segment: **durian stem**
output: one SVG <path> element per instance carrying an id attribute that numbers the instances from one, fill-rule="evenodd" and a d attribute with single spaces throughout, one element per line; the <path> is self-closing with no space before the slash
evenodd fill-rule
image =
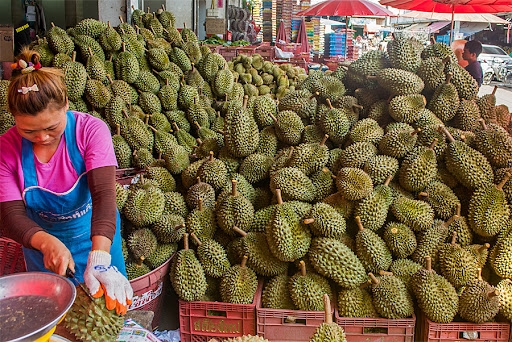
<path id="1" fill-rule="evenodd" d="M 374 274 L 370 272 L 369 274 L 368 272 L 368 275 L 370 278 L 373 285 L 378 285 L 380 282 L 380 280 L 375 277 Z"/>
<path id="2" fill-rule="evenodd" d="M 445 83 L 448 84 L 449 84 L 453 76 L 453 73 L 449 72 L 446 75 Z"/>
<path id="3" fill-rule="evenodd" d="M 78 52 L 74 51 L 72 53 L 72 61 L 75 62 L 76 60 L 77 53 Z"/>
<path id="4" fill-rule="evenodd" d="M 452 235 L 451 244 L 454 245 L 456 244 L 457 240 L 457 232 L 455 231 L 453 231 Z"/>
<path id="5" fill-rule="evenodd" d="M 421 133 L 421 128 L 417 127 L 417 128 L 413 130 L 410 134 L 411 136 L 415 136 L 414 135 L 419 133 L 420 131 Z"/>
<path id="6" fill-rule="evenodd" d="M 126 52 L 126 46 L 124 42 L 122 44 L 122 49 L 121 50 L 122 52 Z"/>
<path id="7" fill-rule="evenodd" d="M 106 75 L 108 76 L 106 76 L 109 81 L 110 84 L 113 84 L 113 80 L 111 76 L 108 74 Z"/>
<path id="8" fill-rule="evenodd" d="M 432 269 L 432 260 L 430 256 L 425 256 L 426 267 L 424 268 L 428 271 L 431 271 Z"/>
<path id="9" fill-rule="evenodd" d="M 149 15 L 150 11 L 150 7 L 147 7 L 147 12 Z"/>
<path id="10" fill-rule="evenodd" d="M 303 220 L 303 223 L 307 225 L 312 223 L 316 221 L 315 220 L 314 218 L 307 218 Z"/>
<path id="11" fill-rule="evenodd" d="M 477 278 L 478 280 L 482 280 L 482 276 L 481 272 L 482 270 L 481 268 L 477 268 Z"/>
<path id="12" fill-rule="evenodd" d="M 120 135 L 120 124 L 116 124 L 116 135 Z"/>
<path id="13" fill-rule="evenodd" d="M 233 226 L 232 229 L 234 231 L 243 237 L 245 237 L 247 234 L 248 233 L 244 231 L 236 226 Z"/>
<path id="14" fill-rule="evenodd" d="M 496 186 L 498 190 L 500 190 L 501 191 L 503 187 L 507 182 L 510 178 L 511 177 L 511 173 L 508 171 L 507 171 L 504 176 L 501 182 Z"/>
<path id="15" fill-rule="evenodd" d="M 199 131 L 201 128 L 201 127 L 197 121 L 194 121 L 193 123 L 198 129 Z M 194 105 L 195 103 L 195 97 L 194 99 Z"/>
<path id="16" fill-rule="evenodd" d="M 196 236 L 194 232 L 190 233 L 190 235 L 195 243 L 196 243 L 197 246 L 201 246 L 202 243 L 201 242 L 197 236 Z"/>
<path id="17" fill-rule="evenodd" d="M 379 270 L 379 275 L 382 276 L 393 276 L 393 273 L 388 271 L 383 270 Z"/>
<path id="18" fill-rule="evenodd" d="M 333 323 L 333 320 L 331 310 L 331 306 L 330 299 L 328 294 L 324 294 L 323 298 L 324 304 L 325 322 L 325 323 L 329 324 Z"/>
<path id="19" fill-rule="evenodd" d="M 356 223 L 358 227 L 359 231 L 363 231 L 364 229 L 364 228 L 361 221 L 360 216 L 356 216 L 355 219 Z"/>
<path id="20" fill-rule="evenodd" d="M 136 261 L 136 265 L 140 267 L 140 265 L 141 267 L 145 258 L 143 257 L 145 256 L 140 256 L 140 258 Z"/>
<path id="21" fill-rule="evenodd" d="M 438 126 L 438 131 L 442 132 L 446 136 L 450 143 L 452 143 L 456 140 L 453 137 L 446 128 L 445 126 L 441 125 Z"/>
<path id="22" fill-rule="evenodd" d="M 483 254 L 482 253 L 490 248 L 490 244 L 488 243 L 486 243 L 479 248 L 478 249 L 479 254 Z"/>
<path id="23" fill-rule="evenodd" d="M 188 233 L 184 233 L 183 236 L 184 249 L 187 250 L 189 249 L 189 244 Z"/>
<path id="24" fill-rule="evenodd" d="M 278 121 L 276 117 L 271 113 L 268 113 L 268 114 L 272 119 L 276 124 Z"/>
<path id="25" fill-rule="evenodd" d="M 436 139 L 435 137 L 429 147 L 429 149 L 433 150 L 436 145 L 437 145 L 438 141 L 437 137 Z"/>
<path id="26" fill-rule="evenodd" d="M 241 261 L 240 267 L 243 268 L 247 267 L 246 266 L 247 260 L 248 260 L 248 256 L 246 255 L 244 255 Z"/>
<path id="27" fill-rule="evenodd" d="M 487 130 L 487 126 L 485 120 L 481 118 L 478 119 L 478 120 L 484 130 Z"/>
<path id="28" fill-rule="evenodd" d="M 174 131 L 178 132 L 180 130 L 177 124 L 175 124 L 177 123 L 173 121 L 171 124 L 173 128 Z"/>
<path id="29" fill-rule="evenodd" d="M 166 10 L 165 7 L 165 6 L 163 3 L 161 6 L 164 11 Z"/>
<path id="30" fill-rule="evenodd" d="M 320 141 L 320 146 L 326 145 L 325 144 L 327 140 L 328 140 L 329 136 L 328 134 L 325 134 L 321 142 Z"/>
<path id="31" fill-rule="evenodd" d="M 494 290 L 488 293 L 487 297 L 489 300 L 500 295 L 500 290 L 496 289 L 494 289 Z"/>
<path id="32" fill-rule="evenodd" d="M 276 189 L 275 191 L 277 202 L 279 205 L 283 204 L 282 196 L 281 195 L 281 191 L 280 189 Z"/>
<path id="33" fill-rule="evenodd" d="M 421 199 L 425 198 L 426 200 L 429 196 L 430 195 L 426 192 L 419 192 L 418 195 L 419 198 Z"/>
<path id="34" fill-rule="evenodd" d="M 145 117 L 145 124 L 148 125 L 149 119 L 151 115 L 150 114 L 146 114 Z"/>
<path id="35" fill-rule="evenodd" d="M 248 97 L 249 99 L 248 95 L 244 95 L 243 102 L 243 108 L 246 109 L 247 107 L 248 101 Z"/>
<path id="36" fill-rule="evenodd" d="M 200 212 L 203 211 L 203 198 L 199 198 L 198 201 L 198 209 Z"/>
<path id="37" fill-rule="evenodd" d="M 461 215 L 461 204 L 459 203 L 457 203 L 456 208 L 456 215 L 459 216 Z"/>
<path id="38" fill-rule="evenodd" d="M 237 180 L 235 179 L 233 179 L 231 180 L 232 184 L 232 196 L 237 196 Z"/>
<path id="39" fill-rule="evenodd" d="M 300 272 L 302 276 L 306 276 L 307 273 L 306 270 L 305 262 L 302 259 L 299 263 Z"/>
<path id="40" fill-rule="evenodd" d="M 326 101 L 330 109 L 333 109 L 332 103 L 331 103 L 330 99 L 327 98 Z"/>
<path id="41" fill-rule="evenodd" d="M 149 124 L 150 129 L 154 131 L 152 132 L 158 132 L 158 130 L 152 126 L 150 125 Z"/>
<path id="42" fill-rule="evenodd" d="M 459 218 L 461 216 L 459 216 L 455 214 L 456 215 L 454 215 L 447 220 L 444 224 L 446 227 L 450 226 L 453 222 Z"/>
<path id="43" fill-rule="evenodd" d="M 393 234 L 397 234 L 399 232 L 397 228 L 395 227 L 394 226 L 391 230 L 392 235 Z"/>
<path id="44" fill-rule="evenodd" d="M 393 175 L 389 176 L 388 175 L 388 179 L 387 177 L 385 183 L 384 181 L 384 186 L 388 186 L 392 179 L 393 179 Z"/>
<path id="45" fill-rule="evenodd" d="M 124 21 L 122 17 L 123 16 L 119 16 L 119 19 L 121 23 L 124 23 Z"/>
<path id="46" fill-rule="evenodd" d="M 498 87 L 499 86 L 495 85 L 491 94 L 492 95 L 494 96 L 495 95 L 498 88 Z"/>
<path id="47" fill-rule="evenodd" d="M 212 162 L 214 161 L 214 153 L 215 152 L 211 151 L 209 153 L 209 161 Z"/>

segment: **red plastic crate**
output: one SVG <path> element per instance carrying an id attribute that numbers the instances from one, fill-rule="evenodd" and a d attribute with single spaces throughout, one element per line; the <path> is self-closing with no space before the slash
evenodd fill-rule
<path id="1" fill-rule="evenodd" d="M 348 342 L 358 342 L 362 341 L 367 342 L 414 342 L 415 325 L 416 319 L 414 313 L 411 318 L 399 319 L 371 318 L 356 318 L 340 317 L 337 310 L 335 310 L 335 322 L 344 329 L 346 336 Z"/>
<path id="2" fill-rule="evenodd" d="M 252 304 L 235 304 L 220 302 L 209 302 L 197 301 L 189 302 L 179 299 L 180 334 L 182 342 L 207 342 L 214 338 L 227 338 L 241 336 L 250 334 L 255 336 L 256 332 L 256 300 L 261 294 L 263 283 L 264 282 L 260 281 Z"/>
<path id="3" fill-rule="evenodd" d="M 281 342 L 288 341 L 301 342 L 303 341 L 308 342 L 318 326 L 325 322 L 325 315 L 323 311 L 309 311 L 295 310 L 275 309 L 263 308 L 260 295 L 256 302 L 257 320 L 257 334 L 267 339 L 272 342 Z M 331 300 L 332 315 L 334 311 L 335 300 Z"/>
<path id="4" fill-rule="evenodd" d="M 221 54 L 227 62 L 228 61 L 229 61 L 237 56 L 237 47 L 230 47 L 218 46 L 217 49 L 217 53 Z"/>
<path id="5" fill-rule="evenodd" d="M 476 341 L 496 342 L 501 341 L 509 341 L 510 333 L 510 324 L 505 322 L 496 322 L 479 324 L 467 322 L 435 323 L 428 319 L 421 310 L 418 310 L 418 322 L 416 330 L 416 334 L 421 341 L 426 342 L 436 342 L 463 341 L 467 340 Z"/>
<path id="6" fill-rule="evenodd" d="M 0 276 L 26 271 L 25 261 L 21 244 L 7 238 L 0 237 Z"/>
<path id="7" fill-rule="evenodd" d="M 271 61 L 273 61 L 275 58 L 275 47 L 273 46 L 261 46 L 260 44 L 260 46 L 256 48 L 255 53 L 260 54 L 264 60 Z"/>
<path id="8" fill-rule="evenodd" d="M 237 56 L 242 54 L 247 56 L 251 56 L 255 53 L 256 47 L 238 47 L 236 50 L 236 52 Z"/>

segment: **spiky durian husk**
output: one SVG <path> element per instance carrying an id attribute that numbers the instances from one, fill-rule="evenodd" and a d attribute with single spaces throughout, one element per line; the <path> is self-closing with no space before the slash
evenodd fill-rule
<path id="1" fill-rule="evenodd" d="M 104 297 L 97 298 L 93 302 L 81 288 L 77 286 L 77 294 L 74 303 L 66 315 L 64 320 L 65 328 L 76 337 L 79 341 L 115 341 L 120 331 L 124 324 L 124 319 L 122 315 L 116 313 L 115 310 L 107 310 Z"/>

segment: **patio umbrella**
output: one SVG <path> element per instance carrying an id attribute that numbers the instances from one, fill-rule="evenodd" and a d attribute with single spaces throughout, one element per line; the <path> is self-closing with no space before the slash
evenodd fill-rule
<path id="1" fill-rule="evenodd" d="M 345 16 L 346 25 L 345 30 L 346 35 L 345 48 L 345 59 L 347 56 L 348 30 L 348 18 L 353 16 L 357 17 L 372 16 L 396 16 L 393 13 L 377 3 L 367 0 L 327 0 L 316 4 L 305 10 L 298 12 L 296 16 L 314 16 L 318 17 L 325 16 Z"/>
<path id="2" fill-rule="evenodd" d="M 488 23 L 507 24 L 508 26 L 509 22 L 508 21 L 497 16 L 489 13 L 454 13 L 454 21 L 471 22 Z M 420 19 L 426 19 L 434 21 L 451 21 L 451 13 L 436 13 L 430 12 L 410 11 L 399 15 L 400 17 Z"/>
<path id="3" fill-rule="evenodd" d="M 299 52 L 304 53 L 309 53 L 310 51 L 305 23 L 304 19 L 302 19 L 298 30 L 296 41 L 296 43 L 301 44 Z"/>
<path id="4" fill-rule="evenodd" d="M 283 20 L 280 20 L 280 23 L 278 27 L 278 30 L 276 38 L 276 43 L 280 43 L 282 42 L 287 43 L 287 37 L 286 32 L 285 25 Z"/>
<path id="5" fill-rule="evenodd" d="M 491 13 L 512 12 L 512 4 L 511 0 L 379 0 L 380 4 L 384 6 L 389 6 L 394 8 L 437 13 L 451 13 L 451 19 L 450 42 L 452 41 L 453 28 L 455 19 L 455 13 Z"/>

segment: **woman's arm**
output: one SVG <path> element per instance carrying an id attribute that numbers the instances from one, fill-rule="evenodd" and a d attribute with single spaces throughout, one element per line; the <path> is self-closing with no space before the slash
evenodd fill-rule
<path id="1" fill-rule="evenodd" d="M 93 207 L 92 211 L 91 228 L 92 250 L 103 250 L 109 252 L 110 248 L 116 229 L 116 219 L 117 215 L 116 210 L 115 170 L 115 166 L 106 166 L 90 170 L 87 174 L 88 183 L 91 194 Z"/>

